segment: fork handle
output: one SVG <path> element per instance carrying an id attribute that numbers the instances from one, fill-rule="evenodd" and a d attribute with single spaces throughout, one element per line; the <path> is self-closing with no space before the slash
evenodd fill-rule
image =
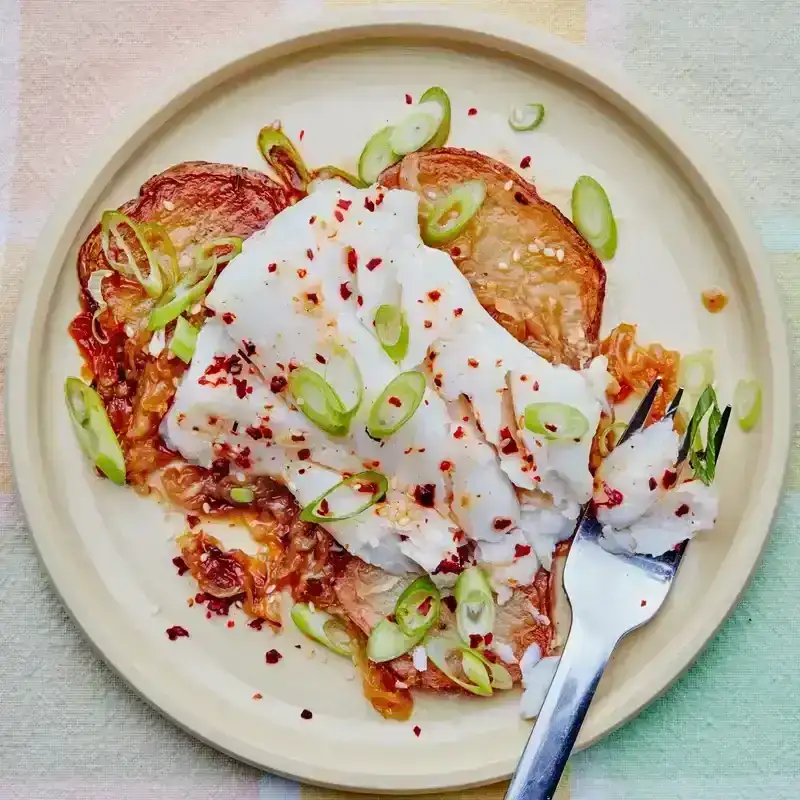
<path id="1" fill-rule="evenodd" d="M 552 800 L 600 679 L 616 643 L 605 641 L 589 634 L 574 621 L 558 667 L 504 800 Z"/>

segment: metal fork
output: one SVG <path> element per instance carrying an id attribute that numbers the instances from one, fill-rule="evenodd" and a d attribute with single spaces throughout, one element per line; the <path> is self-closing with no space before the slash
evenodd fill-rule
<path id="1" fill-rule="evenodd" d="M 555 791 L 603 672 L 616 645 L 624 636 L 651 620 L 665 600 L 683 555 L 686 543 L 660 557 L 609 551 L 600 544 L 602 528 L 588 504 L 584 509 L 564 568 L 564 587 L 572 608 L 572 626 L 555 675 L 506 795 L 506 800 L 552 800 Z M 623 443 L 644 427 L 661 383 L 656 380 L 634 414 L 618 444 Z M 722 416 L 715 440 L 718 454 L 731 412 L 728 406 Z M 689 453 L 691 430 L 687 432 L 679 452 L 679 468 Z M 674 418 L 683 395 L 680 389 L 666 412 L 667 417 Z"/>

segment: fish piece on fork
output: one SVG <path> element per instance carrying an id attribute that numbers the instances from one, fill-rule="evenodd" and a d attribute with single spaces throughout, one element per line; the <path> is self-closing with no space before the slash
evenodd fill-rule
<path id="1" fill-rule="evenodd" d="M 611 551 L 603 540 L 602 526 L 597 520 L 590 503 L 584 508 L 564 569 L 564 587 L 572 608 L 572 627 L 555 675 L 506 795 L 506 800 L 549 800 L 553 797 L 562 773 L 603 672 L 615 647 L 621 639 L 653 618 L 666 598 L 685 550 L 686 543 L 660 556 Z M 637 409 L 617 446 L 624 443 L 644 427 L 661 383 L 656 380 Z M 722 414 L 713 439 L 714 452 L 719 454 L 730 414 L 729 405 Z M 679 451 L 678 471 L 688 456 L 696 430 L 690 423 Z M 678 390 L 665 416 L 674 418 L 681 400 L 682 390 Z"/>

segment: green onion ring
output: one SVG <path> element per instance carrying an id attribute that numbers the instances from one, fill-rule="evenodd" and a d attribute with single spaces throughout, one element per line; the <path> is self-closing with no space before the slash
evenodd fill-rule
<path id="1" fill-rule="evenodd" d="M 367 658 L 376 663 L 381 663 L 392 660 L 408 652 L 422 640 L 424 633 L 416 636 L 407 636 L 396 623 L 384 618 L 377 623 L 370 633 L 367 643 Z"/>
<path id="2" fill-rule="evenodd" d="M 375 331 L 383 349 L 395 363 L 399 362 L 407 355 L 409 340 L 409 329 L 403 311 L 397 306 L 385 304 L 378 307 L 375 314 L 374 321 Z"/>
<path id="3" fill-rule="evenodd" d="M 367 185 L 373 184 L 384 170 L 401 160 L 401 156 L 391 150 L 390 143 L 393 127 L 389 126 L 380 130 L 372 136 L 365 146 L 359 158 L 358 169 L 359 178 Z"/>
<path id="4" fill-rule="evenodd" d="M 368 187 L 368 184 L 355 175 L 333 165 L 326 165 L 315 170 L 311 174 L 311 180 L 324 180 L 339 179 L 347 183 L 356 188 L 363 189 Z"/>
<path id="5" fill-rule="evenodd" d="M 481 566 L 472 566 L 465 570 L 459 575 L 454 590 L 454 595 L 457 601 L 456 616 L 456 621 L 459 634 L 465 642 L 469 642 L 471 636 L 476 635 L 483 637 L 492 632 L 495 620 L 495 605 L 491 588 L 487 577 Z"/>
<path id="6" fill-rule="evenodd" d="M 298 409 L 314 424 L 325 432 L 335 436 L 344 436 L 348 432 L 351 418 L 335 390 L 321 375 L 307 367 L 301 366 L 290 373 L 288 377 L 288 388 L 294 399 Z"/>
<path id="7" fill-rule="evenodd" d="M 180 316 L 177 320 L 175 329 L 169 344 L 169 350 L 186 363 L 190 363 L 195 351 L 197 339 L 199 334 L 199 329 L 191 324 L 184 316 Z"/>
<path id="8" fill-rule="evenodd" d="M 352 519 L 382 500 L 389 488 L 388 479 L 381 473 L 371 470 L 367 470 L 346 478 L 335 485 L 304 507 L 299 516 L 301 520 L 320 524 L 337 522 Z M 367 495 L 367 499 L 346 513 L 336 513 L 329 510 L 325 511 L 323 501 L 329 505 L 331 496 L 343 487 L 350 488 L 350 499 L 359 499 L 363 495 Z"/>
<path id="9" fill-rule="evenodd" d="M 111 267 L 125 276 L 137 281 L 150 297 L 158 297 L 163 293 L 164 285 L 162 270 L 157 258 L 139 226 L 124 213 L 113 210 L 107 210 L 101 216 L 101 245 L 106 259 Z M 133 250 L 120 230 L 124 225 L 133 233 L 147 260 L 147 274 L 145 274 L 137 263 Z M 112 235 L 116 247 L 126 255 L 126 261 L 119 261 L 113 257 L 110 248 Z"/>
<path id="10" fill-rule="evenodd" d="M 295 603 L 289 613 L 295 625 L 303 634 L 341 656 L 352 656 L 352 638 L 345 624 L 338 618 L 318 609 L 312 609 L 307 603 Z"/>
<path id="11" fill-rule="evenodd" d="M 530 103 L 513 107 L 508 118 L 509 124 L 514 131 L 528 131 L 536 129 L 542 122 L 545 116 L 545 109 L 544 105 L 536 103 Z"/>
<path id="12" fill-rule="evenodd" d="M 472 180 L 456 186 L 444 197 L 432 203 L 422 226 L 422 237 L 427 245 L 439 245 L 448 243 L 460 235 L 480 209 L 486 197 L 486 184 L 481 180 Z"/>
<path id="13" fill-rule="evenodd" d="M 574 185 L 571 198 L 573 222 L 581 234 L 592 246 L 603 261 L 614 258 L 617 247 L 617 226 L 607 194 L 601 185 L 591 176 L 581 176 Z"/>
<path id="14" fill-rule="evenodd" d="M 423 399 L 426 387 L 425 375 L 413 370 L 399 374 L 384 389 L 371 408 L 367 424 L 367 432 L 373 439 L 384 439 L 395 433 L 408 422 L 417 410 Z"/>
<path id="15" fill-rule="evenodd" d="M 420 104 L 429 103 L 437 103 L 441 109 L 441 121 L 437 130 L 433 137 L 426 144 L 424 149 L 432 149 L 444 147 L 449 137 L 451 125 L 451 105 L 449 97 L 445 90 L 435 85 L 424 92 L 419 101 Z"/>
<path id="16" fill-rule="evenodd" d="M 425 633 L 438 621 L 440 613 L 440 592 L 428 575 L 424 575 L 413 581 L 399 597 L 394 610 L 395 619 L 401 631 L 408 636 L 413 637 Z"/>
<path id="17" fill-rule="evenodd" d="M 266 126 L 258 134 L 258 147 L 264 158 L 274 170 L 286 187 L 301 193 L 306 193 L 310 179 L 308 170 L 297 149 L 283 132 L 280 127 Z"/>
<path id="18" fill-rule="evenodd" d="M 740 428 L 745 432 L 751 431 L 756 425 L 760 419 L 762 407 L 762 390 L 760 384 L 754 380 L 742 380 L 737 383 L 734 392 L 734 407 Z"/>
<path id="19" fill-rule="evenodd" d="M 551 440 L 580 440 L 589 431 L 589 421 L 581 411 L 575 407 L 566 404 L 553 402 L 533 403 L 526 406 L 524 412 L 524 423 L 526 428 L 533 433 Z"/>

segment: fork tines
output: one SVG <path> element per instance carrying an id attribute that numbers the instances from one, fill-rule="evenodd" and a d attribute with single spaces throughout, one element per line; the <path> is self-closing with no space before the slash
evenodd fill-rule
<path id="1" fill-rule="evenodd" d="M 631 418 L 627 428 L 618 441 L 616 446 L 623 444 L 632 436 L 643 428 L 652 408 L 661 385 L 661 378 L 656 378 Z"/>

